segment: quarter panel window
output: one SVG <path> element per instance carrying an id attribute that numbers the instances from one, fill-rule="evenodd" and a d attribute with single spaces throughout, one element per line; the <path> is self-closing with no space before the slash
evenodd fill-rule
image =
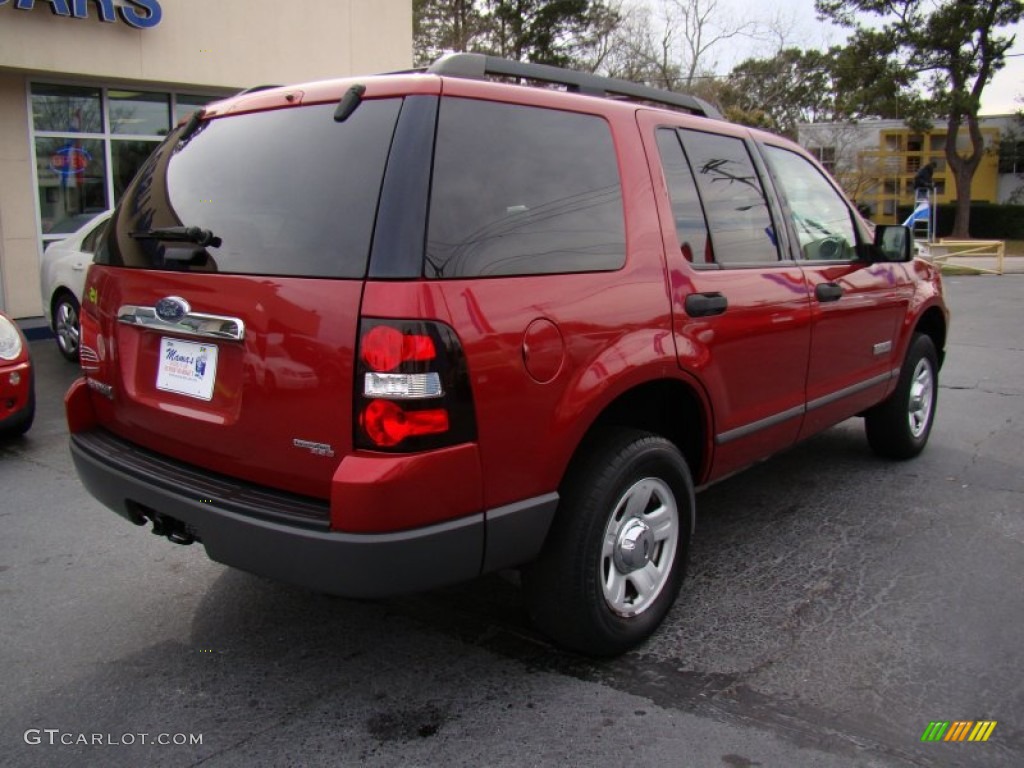
<path id="1" fill-rule="evenodd" d="M 690 130 L 680 130 L 679 134 L 694 174 L 709 226 L 715 261 L 723 265 L 778 262 L 777 239 L 761 183 L 745 143 L 742 139 Z"/>
<path id="2" fill-rule="evenodd" d="M 449 278 L 616 270 L 626 261 L 622 196 L 615 151 L 608 123 L 599 117 L 545 109 L 447 97 L 440 107 L 429 218 L 425 272 L 428 277 Z"/>
<path id="3" fill-rule="evenodd" d="M 802 258 L 812 260 L 856 260 L 856 237 L 850 209 L 842 197 L 814 165 L 796 153 L 777 147 L 765 146 L 766 154 L 789 204 Z"/>

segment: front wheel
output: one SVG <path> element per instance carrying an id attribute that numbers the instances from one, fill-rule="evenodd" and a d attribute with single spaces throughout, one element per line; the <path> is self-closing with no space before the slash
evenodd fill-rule
<path id="1" fill-rule="evenodd" d="M 879 456 L 895 459 L 908 459 L 918 455 L 927 443 L 936 413 L 938 385 L 938 368 L 937 355 L 932 338 L 923 334 L 914 334 L 902 367 L 897 387 L 887 400 L 871 409 L 865 415 L 866 434 L 871 449 Z"/>
<path id="2" fill-rule="evenodd" d="M 79 303 L 71 293 L 62 293 L 55 303 L 53 311 L 54 332 L 60 353 L 70 362 L 77 362 L 79 358 L 80 338 Z"/>
<path id="3" fill-rule="evenodd" d="M 563 646 L 589 655 L 604 656 L 618 655 L 642 642 L 657 628 L 675 600 L 683 580 L 694 516 L 694 490 L 688 467 L 678 449 L 665 438 L 634 430 L 621 429 L 606 433 L 592 443 L 570 471 L 563 485 L 559 509 L 540 560 L 525 569 L 523 581 L 532 617 L 539 628 Z"/>

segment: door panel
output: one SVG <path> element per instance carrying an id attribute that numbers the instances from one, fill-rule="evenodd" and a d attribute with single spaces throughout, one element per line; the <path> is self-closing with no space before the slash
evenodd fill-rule
<path id="1" fill-rule="evenodd" d="M 798 436 L 804 408 L 804 391 L 810 342 L 811 309 L 806 280 L 796 263 L 778 261 L 776 230 L 757 174 L 741 134 L 734 137 L 691 131 L 679 134 L 666 115 L 641 111 L 638 115 L 655 184 L 669 275 L 676 346 L 680 366 L 694 373 L 704 384 L 713 407 L 715 440 L 713 467 L 706 483 L 792 444 Z"/>
<path id="2" fill-rule="evenodd" d="M 786 207 L 797 258 L 808 282 L 812 309 L 811 350 L 807 382 L 807 412 L 801 432 L 801 439 L 855 414 L 883 398 L 899 364 L 893 358 L 900 319 L 906 314 L 912 290 L 902 265 L 890 263 L 873 264 L 859 257 L 865 250 L 852 212 L 845 198 L 810 160 L 788 149 L 766 145 L 765 154 Z"/>

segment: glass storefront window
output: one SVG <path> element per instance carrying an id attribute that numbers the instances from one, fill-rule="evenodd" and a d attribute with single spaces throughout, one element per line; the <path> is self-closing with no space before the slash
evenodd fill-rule
<path id="1" fill-rule="evenodd" d="M 147 135 L 165 135 L 169 132 L 170 106 L 169 94 L 162 93 L 116 90 L 108 90 L 108 98 L 111 133 L 118 134 Z"/>
<path id="2" fill-rule="evenodd" d="M 114 203 L 119 202 L 121 197 L 139 169 L 154 149 L 160 144 L 156 141 L 113 139 L 111 146 L 111 156 L 113 183 Z"/>
<path id="3" fill-rule="evenodd" d="M 100 88 L 33 83 L 31 87 L 33 122 L 36 131 L 46 131 L 66 133 L 99 133 L 103 131 Z"/>
<path id="4" fill-rule="evenodd" d="M 221 97 L 189 94 L 180 94 L 176 96 L 175 119 L 176 124 L 187 118 L 198 109 L 211 102 L 219 100 Z"/>
<path id="5" fill-rule="evenodd" d="M 30 87 L 40 218 L 40 247 L 73 231 L 86 220 L 116 204 L 148 157 L 175 125 L 201 107 L 222 97 L 206 94 L 185 94 L 70 84 L 31 83 Z"/>
<path id="6" fill-rule="evenodd" d="M 42 234 L 49 235 L 71 233 L 94 215 L 107 209 L 105 153 L 104 142 L 96 139 L 54 138 L 36 138 L 35 147 Z"/>

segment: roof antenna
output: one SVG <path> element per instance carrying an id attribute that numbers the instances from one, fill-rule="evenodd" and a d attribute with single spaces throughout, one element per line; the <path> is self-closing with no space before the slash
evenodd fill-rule
<path id="1" fill-rule="evenodd" d="M 334 113 L 334 121 L 340 123 L 345 121 L 358 107 L 366 90 L 365 85 L 357 84 L 348 89 L 341 99 Z"/>

